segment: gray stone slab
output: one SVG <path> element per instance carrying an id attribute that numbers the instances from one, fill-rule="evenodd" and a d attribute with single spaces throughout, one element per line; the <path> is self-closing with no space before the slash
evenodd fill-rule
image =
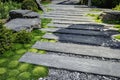
<path id="1" fill-rule="evenodd" d="M 76 16 L 70 15 L 72 16 L 66 15 L 42 15 L 42 17 L 48 18 L 53 17 L 62 18 L 60 17 L 64 18 L 68 18 L 81 19 L 88 19 L 90 17 L 82 16 Z"/>
<path id="2" fill-rule="evenodd" d="M 29 12 L 31 13 L 28 13 L 22 16 L 25 18 L 40 18 L 40 15 L 38 13 L 34 12 Z"/>
<path id="3" fill-rule="evenodd" d="M 51 27 L 62 28 L 75 29 L 87 30 L 91 30 L 102 31 L 105 29 L 107 29 L 102 26 L 104 25 L 91 24 L 71 24 L 73 25 L 69 24 L 55 24 L 49 23 L 48 26 Z"/>
<path id="4" fill-rule="evenodd" d="M 94 60 L 86 59 L 79 58 L 69 57 L 62 56 L 52 55 L 47 54 L 39 55 L 41 54 L 29 53 L 29 52 L 24 55 L 22 57 L 19 61 L 21 62 L 25 62 L 33 64 L 42 65 L 46 66 L 51 67 L 57 68 L 70 70 L 77 71 L 85 72 L 90 73 L 105 75 L 116 76 L 116 77 L 120 77 L 120 63 L 111 62 L 105 61 Z"/>
<path id="5" fill-rule="evenodd" d="M 50 33 L 46 33 L 43 37 L 43 38 L 50 39 L 55 39 L 59 41 L 63 41 L 77 43 L 88 44 L 93 45 L 106 46 L 112 45 L 112 39 L 110 38 L 106 38 L 105 36 L 105 38 L 100 36 L 96 37 L 97 36 L 92 36 L 78 35 L 67 34 L 63 34 L 53 33 L 55 34 Z"/>
<path id="6" fill-rule="evenodd" d="M 55 43 L 45 42 L 39 42 L 39 41 L 35 43 L 32 48 L 35 48 L 44 50 L 56 52 L 60 52 L 64 53 L 69 54 L 69 53 L 74 54 L 84 55 L 91 56 L 103 57 L 110 58 L 120 59 L 120 49 L 114 49 L 106 47 L 97 46 L 83 45 L 78 44 L 66 43 L 57 43 L 59 42 Z"/>
<path id="7" fill-rule="evenodd" d="M 87 22 L 95 21 L 91 18 L 79 18 L 81 19 L 77 18 L 70 18 L 58 17 L 59 18 L 55 17 L 47 17 L 50 18 L 53 20 L 62 20 L 66 21 L 64 20 L 71 21 L 89 21 Z M 45 16 L 44 18 L 46 18 Z"/>
<path id="8" fill-rule="evenodd" d="M 118 34 L 120 32 L 107 31 L 97 31 L 83 30 L 77 30 L 71 29 L 67 29 L 61 28 L 63 29 L 59 28 L 44 28 L 39 30 L 50 32 L 57 33 L 71 34 L 85 35 L 98 36 L 110 37 L 111 35 Z"/>
<path id="9" fill-rule="evenodd" d="M 93 21 L 89 22 L 86 20 L 87 21 L 83 20 L 82 22 L 82 20 L 78 22 L 77 21 L 73 21 L 61 20 L 54 20 L 50 21 L 53 23 L 64 24 L 101 24 Z"/>
<path id="10" fill-rule="evenodd" d="M 26 30 L 30 30 L 34 28 L 40 28 L 41 27 L 40 24 L 40 19 L 36 18 L 32 19 L 26 19 L 16 18 L 18 19 L 13 19 L 6 23 L 5 26 L 9 29 L 11 29 L 15 31 Z"/>
<path id="11" fill-rule="evenodd" d="M 33 11 L 29 10 L 11 10 L 9 13 L 10 19 L 21 18 L 23 18 L 24 15 Z"/>

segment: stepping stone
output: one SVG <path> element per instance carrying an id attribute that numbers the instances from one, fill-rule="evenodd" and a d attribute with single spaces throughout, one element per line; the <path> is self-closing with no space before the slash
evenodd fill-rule
<path id="1" fill-rule="evenodd" d="M 82 16 L 86 14 L 84 13 L 77 14 L 67 13 L 47 13 L 43 15 L 59 15 L 68 16 L 72 16 L 70 15 L 75 16 Z"/>
<path id="2" fill-rule="evenodd" d="M 85 35 L 87 36 L 83 35 L 77 35 L 67 34 L 63 34 L 53 33 L 55 34 L 50 33 L 46 33 L 43 37 L 43 38 L 50 39 L 55 39 L 55 40 L 68 42 L 79 43 L 92 45 L 105 46 L 110 46 L 110 43 L 112 46 L 112 39 L 110 38 L 106 38 L 105 36 L 105 38 L 100 36 L 96 37 L 97 36 L 89 36 Z"/>
<path id="3" fill-rule="evenodd" d="M 113 58 L 120 59 L 120 50 L 118 49 L 114 49 L 106 47 L 97 46 L 83 45 L 68 43 L 60 43 L 56 42 L 58 43 L 43 42 L 37 41 L 39 42 L 37 42 L 31 47 L 33 48 L 37 48 L 38 49 L 50 51 L 55 52 L 60 52 L 68 54 L 70 54 L 68 53 L 82 55 L 93 56 L 102 57 L 109 58 Z"/>
<path id="4" fill-rule="evenodd" d="M 40 28 L 40 19 L 36 18 L 31 19 L 17 18 L 18 19 L 13 19 L 8 22 L 5 24 L 6 28 L 11 29 L 15 31 L 26 30 L 30 31 L 34 28 Z"/>
<path id="5" fill-rule="evenodd" d="M 104 26 L 103 25 L 91 24 L 71 24 L 73 25 L 67 24 L 54 24 L 50 23 L 46 26 L 58 28 L 62 28 L 75 29 L 85 30 L 89 30 L 102 31 L 107 28 L 102 27 Z"/>
<path id="6" fill-rule="evenodd" d="M 62 18 L 52 17 L 48 17 L 51 18 L 53 20 L 61 20 L 74 21 L 86 21 L 91 22 L 89 21 L 94 21 L 94 20 L 89 18 L 87 19 L 80 19 L 76 18 L 78 19 L 72 18 L 64 18 L 60 17 Z"/>
<path id="7" fill-rule="evenodd" d="M 98 36 L 109 37 L 112 35 L 119 33 L 120 32 L 114 32 L 110 31 L 112 32 L 108 31 L 97 31 L 83 30 L 78 30 L 70 29 L 66 29 L 62 28 L 64 29 L 58 28 L 44 28 L 39 30 L 50 32 L 57 33 L 70 34 L 84 35 Z"/>
<path id="8" fill-rule="evenodd" d="M 83 20 L 82 22 L 82 20 L 78 22 L 74 21 L 69 21 L 63 20 L 65 21 L 61 20 L 52 20 L 51 23 L 52 23 L 65 24 L 99 24 L 101 23 L 97 23 L 92 21 L 90 22 L 91 21 L 88 22 L 87 20 Z"/>
<path id="9" fill-rule="evenodd" d="M 106 61 L 93 60 L 80 58 L 69 57 L 63 56 L 53 55 L 45 54 L 41 54 L 43 55 L 27 52 L 29 53 L 27 53 L 24 55 L 22 57 L 19 61 L 21 62 L 25 62 L 33 64 L 42 65 L 49 67 L 56 68 L 58 68 L 65 69 L 73 71 L 78 71 L 83 72 L 96 74 L 105 75 L 120 77 L 120 63 L 118 63 Z"/>

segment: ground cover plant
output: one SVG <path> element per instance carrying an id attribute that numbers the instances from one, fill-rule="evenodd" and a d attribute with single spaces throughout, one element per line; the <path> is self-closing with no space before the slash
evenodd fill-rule
<path id="1" fill-rule="evenodd" d="M 22 55 L 29 51 L 30 52 L 35 52 L 39 54 L 43 54 L 47 53 L 43 50 L 32 49 L 31 46 L 37 41 L 47 41 L 56 42 L 53 40 L 42 39 L 42 36 L 46 33 L 36 29 L 31 32 L 28 32 L 24 31 L 24 30 L 19 32 L 15 32 L 11 30 L 5 28 L 4 23 L 4 19 L 7 19 L 8 17 L 9 11 L 12 10 L 17 9 L 21 9 L 21 5 L 20 1 L 8 0 L 5 1 L 0 3 L 1 8 L 0 9 L 0 80 L 38 80 L 38 78 L 47 76 L 49 71 L 48 72 L 48 68 L 44 66 L 28 64 L 29 63 L 21 63 L 18 61 Z M 46 25 L 52 20 L 46 19 L 42 19 L 42 28 L 48 27 Z M 38 10 L 38 13 L 42 13 L 42 11 Z"/>

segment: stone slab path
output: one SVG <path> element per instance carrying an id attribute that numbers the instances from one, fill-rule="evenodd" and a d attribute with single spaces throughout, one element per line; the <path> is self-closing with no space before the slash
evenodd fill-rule
<path id="1" fill-rule="evenodd" d="M 47 33 L 41 38 L 52 39 L 53 39 L 57 41 L 56 43 L 50 42 L 42 42 L 38 41 L 31 47 L 38 49 L 47 51 L 47 54 L 41 54 L 27 52 L 26 54 L 21 57 L 20 62 L 25 62 L 33 64 L 41 65 L 46 66 L 50 68 L 49 76 L 40 80 L 119 80 L 120 76 L 120 43 L 116 42 L 112 40 L 111 35 L 118 34 L 118 32 L 114 30 L 110 30 L 109 28 L 105 27 L 107 25 L 97 23 L 91 18 L 87 16 L 84 15 L 89 13 L 89 12 L 97 14 L 100 12 L 92 12 L 91 9 L 84 5 L 73 5 L 73 3 L 69 5 L 63 5 L 70 2 L 74 2 L 71 0 L 53 0 L 52 4 L 48 5 L 47 7 L 53 11 L 47 12 L 41 16 L 43 17 L 41 18 L 50 18 L 52 19 L 51 23 L 47 24 L 48 28 L 44 28 L 39 30 L 44 31 Z"/>
<path id="2" fill-rule="evenodd" d="M 43 65 L 50 67 L 59 68 L 76 71 L 80 71 L 85 72 L 98 74 L 107 75 L 117 76 L 120 77 L 120 63 L 114 63 L 113 61 L 113 63 L 106 61 L 91 60 L 89 59 L 83 59 L 71 57 L 62 56 L 52 55 L 47 54 L 41 55 L 33 53 L 29 53 L 29 52 L 27 53 L 23 56 L 22 57 L 20 60 L 22 62 L 26 62 L 34 64 Z"/>

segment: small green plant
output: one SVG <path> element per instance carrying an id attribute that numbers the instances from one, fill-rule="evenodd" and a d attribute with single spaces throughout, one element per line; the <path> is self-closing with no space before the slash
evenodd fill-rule
<path id="1" fill-rule="evenodd" d="M 15 77 L 20 73 L 19 70 L 13 69 L 15 70 L 10 70 L 8 74 L 9 77 Z"/>
<path id="2" fill-rule="evenodd" d="M 116 26 L 113 27 L 116 28 L 120 29 L 120 25 L 116 25 Z"/>
<path id="3" fill-rule="evenodd" d="M 114 8 L 112 9 L 115 10 L 119 10 L 120 12 L 120 4 L 118 5 Z"/>
<path id="4" fill-rule="evenodd" d="M 22 6 L 22 9 L 26 9 L 36 11 L 38 11 L 38 7 L 35 1 L 36 0 L 24 0 L 21 6 Z"/>
<path id="5" fill-rule="evenodd" d="M 32 38 L 32 34 L 31 33 L 24 30 L 20 31 L 16 33 L 16 38 L 15 42 L 20 43 L 24 43 L 22 44 L 26 43 L 30 43 Z"/>
<path id="6" fill-rule="evenodd" d="M 17 55 L 18 54 L 23 54 L 28 51 L 25 49 L 20 49 L 15 51 Z"/>
<path id="7" fill-rule="evenodd" d="M 51 19 L 42 18 L 41 20 L 41 24 L 42 28 L 47 28 L 46 25 L 51 22 Z"/>
<path id="8" fill-rule="evenodd" d="M 23 72 L 28 70 L 30 65 L 28 64 L 21 64 L 18 69 L 20 72 Z"/>
<path id="9" fill-rule="evenodd" d="M 8 65 L 9 68 L 14 68 L 18 66 L 19 62 L 15 60 L 16 61 L 11 61 Z"/>
<path id="10" fill-rule="evenodd" d="M 39 51 L 38 50 L 34 48 L 32 48 L 27 51 L 31 52 L 35 53 Z"/>

